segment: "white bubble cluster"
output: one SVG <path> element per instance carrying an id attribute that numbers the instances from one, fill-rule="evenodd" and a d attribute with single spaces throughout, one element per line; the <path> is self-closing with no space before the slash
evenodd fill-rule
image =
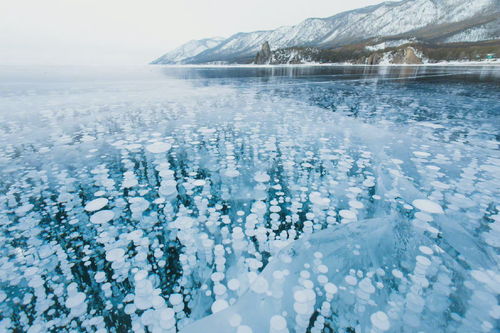
<path id="1" fill-rule="evenodd" d="M 435 331 L 496 332 L 500 315 L 498 253 L 500 246 L 500 160 L 491 86 L 474 85 L 474 89 L 444 87 L 438 82 L 407 86 L 402 82 L 367 79 L 349 82 L 348 68 L 341 81 L 306 80 L 300 84 L 287 76 L 270 79 L 257 75 L 251 78 L 203 81 L 206 70 L 199 68 L 190 72 L 196 80 L 123 81 L 108 86 L 87 82 L 22 85 L 2 85 L 1 101 L 0 125 L 0 331 L 30 332 L 82 331 L 91 332 L 354 332 L 431 332 Z"/>

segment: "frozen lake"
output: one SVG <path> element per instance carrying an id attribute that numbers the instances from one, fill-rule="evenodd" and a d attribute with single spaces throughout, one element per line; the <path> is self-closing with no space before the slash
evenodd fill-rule
<path id="1" fill-rule="evenodd" d="M 333 332 L 498 332 L 500 323 L 500 67 L 424 67 L 285 67 L 191 68 L 150 66 L 146 67 L 0 67 L 0 332 L 86 331 L 91 332 Z"/>

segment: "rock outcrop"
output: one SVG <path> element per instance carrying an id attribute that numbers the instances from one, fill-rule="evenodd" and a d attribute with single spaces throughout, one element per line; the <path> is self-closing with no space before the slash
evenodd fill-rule
<path id="1" fill-rule="evenodd" d="M 400 48 L 395 50 L 383 52 L 376 52 L 366 57 L 364 62 L 360 62 L 368 65 L 389 64 L 423 64 L 422 55 L 419 55 L 418 53 L 413 47 L 409 46 L 408 47 Z"/>
<path id="2" fill-rule="evenodd" d="M 382 58 L 380 54 L 376 53 L 375 53 L 373 54 L 372 54 L 367 58 L 366 63 L 368 65 L 375 65 L 380 63 L 381 58 Z"/>
<path id="3" fill-rule="evenodd" d="M 423 64 L 422 60 L 419 56 L 418 57 L 414 48 L 409 46 L 410 47 L 407 47 L 403 50 L 399 50 L 393 55 L 391 63 L 394 64 Z"/>
<path id="4" fill-rule="evenodd" d="M 254 61 L 255 64 L 269 64 L 271 61 L 272 54 L 269 43 L 267 41 L 263 43 L 263 44 L 260 51 L 257 54 Z"/>

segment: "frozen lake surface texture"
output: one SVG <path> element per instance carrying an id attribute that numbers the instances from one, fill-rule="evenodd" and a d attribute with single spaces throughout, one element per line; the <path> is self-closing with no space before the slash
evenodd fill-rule
<path id="1" fill-rule="evenodd" d="M 499 150 L 500 110 L 500 67 L 352 67 L 212 68 L 0 68 L 0 332 L 184 332 L 188 333 L 383 332 L 499 332 L 500 312 L 500 155 Z"/>

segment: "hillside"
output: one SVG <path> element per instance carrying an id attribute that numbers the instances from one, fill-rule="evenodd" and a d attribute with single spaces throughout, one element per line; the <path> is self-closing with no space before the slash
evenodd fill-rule
<path id="1" fill-rule="evenodd" d="M 357 45 L 366 45 L 375 48 L 387 48 L 381 43 L 393 43 L 399 41 L 401 45 L 409 41 L 432 45 L 466 42 L 470 43 L 500 39 L 500 2 L 496 0 L 405 0 L 398 2 L 386 2 L 376 5 L 345 12 L 326 18 L 310 18 L 296 25 L 273 30 L 238 33 L 196 54 L 176 59 L 175 63 L 197 64 L 204 63 L 250 63 L 266 41 L 273 50 L 296 48 L 313 48 L 319 50 L 330 50 Z M 162 61 L 161 57 L 153 63 L 172 63 Z M 184 49 L 185 45 L 178 48 Z"/>

